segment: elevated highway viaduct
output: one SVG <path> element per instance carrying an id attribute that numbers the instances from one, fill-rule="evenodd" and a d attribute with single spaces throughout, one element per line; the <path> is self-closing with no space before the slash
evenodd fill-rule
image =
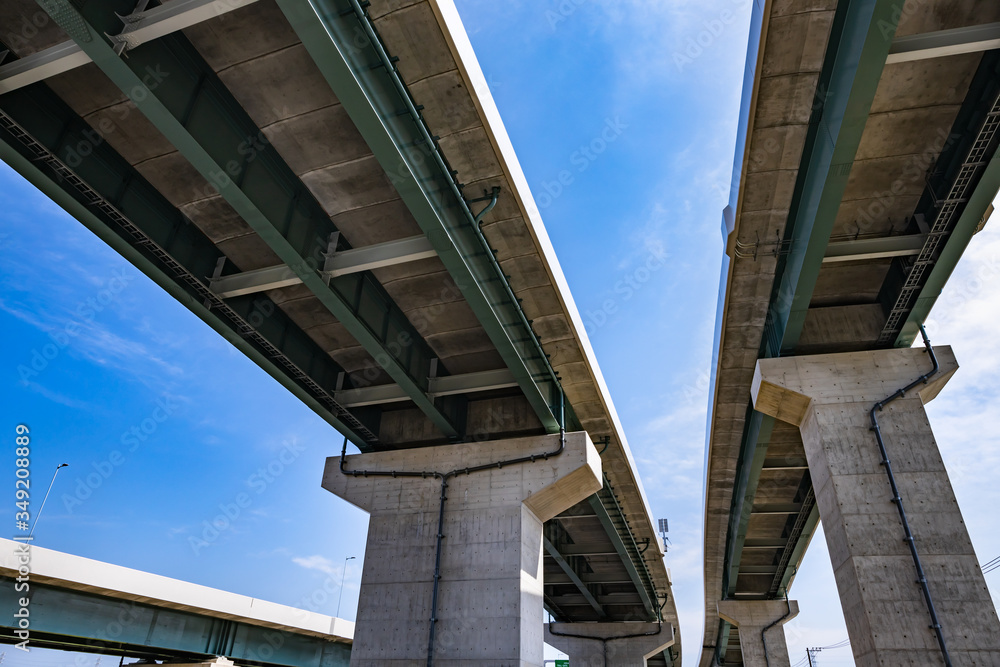
<path id="1" fill-rule="evenodd" d="M 0 628 L 1 641 L 22 645 L 29 650 L 46 648 L 177 663 L 201 663 L 226 655 L 238 664 L 264 667 L 346 667 L 350 660 L 354 624 L 345 620 L 127 568 L 4 539 L 0 541 L 0 601 L 8 611 Z M 27 629 L 20 628 L 21 617 L 27 619 Z M 19 601 L 26 597 L 31 602 L 23 608 Z"/>
<path id="2" fill-rule="evenodd" d="M 730 199 L 723 216 L 724 258 L 718 310 L 706 463 L 705 534 L 706 624 L 700 665 L 788 665 L 780 624 L 795 615 L 795 601 L 785 601 L 817 523 L 822 519 L 857 665 L 983 665 L 1000 663 L 1000 627 L 923 409 L 958 366 L 948 347 L 929 354 L 919 344 L 920 327 L 967 245 L 986 222 L 1000 182 L 1000 4 L 973 0 L 819 0 L 803 2 L 763 0 L 754 3 Z"/>
<path id="3" fill-rule="evenodd" d="M 131 0 L 5 0 L 0 7 L 0 53 L 0 157 L 308 405 L 362 453 L 329 462 L 324 485 L 372 513 L 352 664 L 542 664 L 543 608 L 558 622 L 548 631 L 572 635 L 572 625 L 596 620 L 614 626 L 610 634 L 660 638 L 647 664 L 679 664 L 680 637 L 668 570 L 628 444 L 549 239 L 455 8 L 449 0 L 168 0 L 150 3 Z"/>

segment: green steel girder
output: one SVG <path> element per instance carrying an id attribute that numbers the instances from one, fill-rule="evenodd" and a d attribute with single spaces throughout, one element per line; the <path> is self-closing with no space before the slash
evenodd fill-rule
<path id="1" fill-rule="evenodd" d="M 649 616 L 647 620 L 654 621 L 659 618 L 659 608 L 656 603 L 657 597 L 655 587 L 623 512 L 605 474 L 603 488 L 588 499 L 589 503 L 611 540 L 627 572 L 635 587 L 645 609 Z"/>
<path id="2" fill-rule="evenodd" d="M 114 18 L 110 9 L 97 3 L 85 3 L 82 14 L 67 0 L 40 0 L 40 4 L 107 76 L 217 191 L 379 364 L 446 437 L 459 438 L 462 434 L 426 391 L 433 353 L 404 315 L 372 276 L 366 273 L 343 276 L 327 282 L 319 273 L 317 259 L 335 229 L 326 212 L 268 142 L 259 142 L 251 152 L 246 146 L 263 134 L 183 35 L 172 34 L 130 50 L 126 59 L 118 56 L 100 30 L 93 27 Z"/>
<path id="3" fill-rule="evenodd" d="M 559 428 L 560 389 L 558 380 L 497 263 L 479 235 L 476 223 L 439 149 L 360 4 L 355 0 L 278 0 L 278 4 L 341 103 L 375 155 L 478 318 L 547 431 L 554 434 Z"/>
<path id="4" fill-rule="evenodd" d="M 895 33 L 904 0 L 849 0 L 839 3 L 831 31 L 830 41 L 817 87 L 817 100 L 811 121 L 785 236 L 790 252 L 780 260 L 761 343 L 760 358 L 773 357 L 793 350 L 798 341 L 839 207 Z M 729 595 L 735 588 L 755 487 L 750 480 L 759 477 L 766 448 L 758 446 L 761 435 L 767 431 L 763 416 L 749 406 L 737 470 L 741 472 L 733 497 L 723 570 L 723 595 Z M 729 626 L 720 619 L 717 652 L 723 649 Z M 800 557 L 804 550 L 796 549 Z"/>
<path id="5" fill-rule="evenodd" d="M 742 449 L 736 472 L 736 479 L 730 513 L 725 556 L 726 567 L 723 574 L 723 590 L 727 597 L 732 597 L 736 590 L 742 552 L 745 541 L 760 475 L 762 471 L 774 422 L 773 418 L 749 409 L 745 423 Z"/>
<path id="6" fill-rule="evenodd" d="M 43 647 L 165 660 L 204 661 L 222 655 L 238 663 L 275 667 L 348 667 L 352 646 L 319 637 L 280 630 L 199 614 L 164 608 L 138 602 L 109 598 L 32 582 L 30 594 L 31 648 Z M 0 605 L 8 609 L 18 608 L 14 580 L 1 576 Z M 10 625 L 8 616 L 0 627 L 0 643 L 14 643 L 21 641 L 14 633 L 16 624 Z"/>
<path id="7" fill-rule="evenodd" d="M 333 403 L 331 396 L 342 369 L 271 300 L 258 294 L 215 305 L 205 299 L 212 296 L 203 277 L 211 274 L 220 253 L 215 246 L 106 142 L 92 142 L 89 125 L 42 83 L 7 94 L 0 98 L 0 113 L 27 133 L 28 139 L 17 138 L 0 117 L 0 157 L 34 185 L 215 330 L 362 449 L 370 448 L 375 437 L 352 414 Z M 94 193 L 86 196 L 73 184 L 76 178 Z M 73 149 L 82 144 L 92 148 L 87 155 Z M 36 142 L 32 151 L 25 141 Z"/>
<path id="8" fill-rule="evenodd" d="M 978 225 L 1000 187 L 1000 158 L 997 150 L 984 165 L 978 155 L 970 159 L 970 149 L 982 140 L 979 135 L 996 122 L 997 97 L 1000 92 L 1000 53 L 993 51 L 984 55 L 951 132 L 948 146 L 942 152 L 933 170 L 916 212 L 923 215 L 931 228 L 939 226 L 942 202 L 936 200 L 952 188 L 952 184 L 970 168 L 980 171 L 971 194 L 965 193 L 967 200 L 942 247 L 938 246 L 937 254 L 894 341 L 894 347 L 910 347 L 919 332 L 919 326 L 924 322 L 976 231 Z M 886 280 L 887 286 L 891 281 L 895 289 L 890 293 L 884 288 L 888 303 L 883 302 L 887 309 L 895 303 L 905 303 L 901 283 L 910 278 L 907 268 L 895 262 L 889 271 L 896 281 Z"/>
<path id="9" fill-rule="evenodd" d="M 813 504 L 805 521 L 800 535 L 795 543 L 788 561 L 790 565 L 780 572 L 781 577 L 778 588 L 782 595 L 787 595 L 787 591 L 810 542 L 820 519 L 818 504 Z"/>
<path id="10" fill-rule="evenodd" d="M 573 567 L 560 552 L 558 547 L 546 537 L 543 536 L 544 546 L 547 552 L 555 561 L 592 607 L 601 619 L 605 619 L 607 615 L 603 607 L 598 601 L 587 585 L 577 573 Z"/>
<path id="11" fill-rule="evenodd" d="M 818 98 L 805 148 L 786 229 L 790 252 L 779 267 L 764 337 L 766 356 L 775 356 L 792 351 L 799 339 L 832 230 L 894 36 L 904 0 L 853 0 L 839 5 L 834 21 L 831 38 L 817 90 Z"/>
<path id="12" fill-rule="evenodd" d="M 949 236 L 948 242 L 941 251 L 907 318 L 905 323 L 895 342 L 893 347 L 910 347 L 919 333 L 919 326 L 925 321 L 973 236 L 979 223 L 1000 187 L 1000 150 L 992 158 L 972 196 L 968 202 L 956 226 Z"/>

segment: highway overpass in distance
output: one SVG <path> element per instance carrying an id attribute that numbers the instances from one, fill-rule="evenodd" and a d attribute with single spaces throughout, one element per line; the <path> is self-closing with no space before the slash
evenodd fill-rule
<path id="1" fill-rule="evenodd" d="M 46 648 L 173 662 L 200 662 L 227 655 L 240 665 L 251 664 L 266 667 L 344 667 L 348 666 L 355 623 L 299 608 L 294 608 L 30 545 L 0 538 L 0 603 L 9 611 L 0 630 L 0 641 L 19 644 L 17 612 L 20 598 L 30 595 L 27 649 Z M 30 572 L 26 575 L 18 572 L 25 564 Z"/>

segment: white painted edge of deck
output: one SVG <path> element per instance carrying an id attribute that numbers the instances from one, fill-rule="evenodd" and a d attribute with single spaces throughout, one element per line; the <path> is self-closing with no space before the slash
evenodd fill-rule
<path id="1" fill-rule="evenodd" d="M 30 546 L 30 582 L 80 591 L 116 599 L 123 599 L 195 614 L 213 616 L 293 633 L 325 638 L 335 642 L 353 643 L 355 623 L 315 612 L 275 603 L 53 550 Z M 18 577 L 21 542 L 0 538 L 0 576 Z"/>

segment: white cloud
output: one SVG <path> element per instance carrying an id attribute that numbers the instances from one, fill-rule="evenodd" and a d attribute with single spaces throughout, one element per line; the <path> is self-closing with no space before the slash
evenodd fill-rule
<path id="1" fill-rule="evenodd" d="M 337 566 L 330 560 L 320 555 L 314 555 L 305 557 L 293 557 L 292 562 L 304 568 L 321 572 L 333 576 L 340 576 L 342 571 L 342 566 Z"/>

